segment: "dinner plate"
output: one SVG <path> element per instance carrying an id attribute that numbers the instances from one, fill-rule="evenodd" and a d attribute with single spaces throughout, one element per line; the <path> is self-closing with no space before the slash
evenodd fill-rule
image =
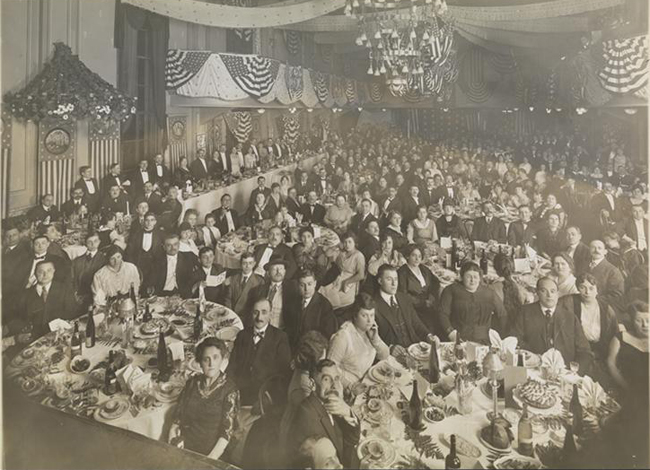
<path id="1" fill-rule="evenodd" d="M 512 390 L 513 399 L 518 406 L 523 409 L 524 402 L 529 408 L 541 413 L 542 414 L 555 414 L 556 412 L 555 408 L 557 404 L 557 395 L 552 396 L 554 399 L 551 405 L 546 407 L 541 407 L 530 402 L 522 398 L 519 392 L 519 385 Z"/>
<path id="2" fill-rule="evenodd" d="M 395 378 L 394 373 L 395 373 L 395 369 L 387 363 L 382 361 L 372 367 L 368 372 L 368 377 L 376 383 L 385 384 L 392 382 Z M 384 368 L 389 368 L 393 371 L 393 375 L 389 376 L 380 372 Z"/>
<path id="3" fill-rule="evenodd" d="M 111 421 L 119 418 L 124 415 L 131 405 L 129 401 L 126 397 L 118 396 L 109 399 L 100 405 L 97 409 L 95 417 L 101 420 Z"/>
<path id="4" fill-rule="evenodd" d="M 415 343 L 409 346 L 407 349 L 410 355 L 415 359 L 421 361 L 428 360 L 430 354 L 431 348 L 431 344 L 424 342 L 418 342 L 420 343 Z"/>
<path id="5" fill-rule="evenodd" d="M 157 400 L 162 403 L 172 403 L 176 401 L 180 395 L 183 389 L 183 385 L 179 383 L 169 382 L 164 382 L 157 385 L 154 390 L 154 395 Z"/>
<path id="6" fill-rule="evenodd" d="M 91 363 L 89 359 L 85 357 L 81 356 L 76 356 L 70 361 L 69 366 L 69 370 L 74 374 L 80 375 L 81 374 L 85 374 L 90 368 Z"/>
<path id="7" fill-rule="evenodd" d="M 539 469 L 543 466 L 541 462 L 535 458 L 514 454 L 501 457 L 493 462 L 493 467 L 498 470 L 521 469 Z"/>
<path id="8" fill-rule="evenodd" d="M 239 333 L 240 329 L 233 326 L 229 326 L 221 329 L 216 333 L 216 337 L 224 341 L 234 341 Z"/>
<path id="9" fill-rule="evenodd" d="M 380 425 L 385 421 L 388 416 L 394 414 L 394 410 L 390 404 L 386 401 L 377 399 L 381 404 L 380 408 L 375 411 L 371 411 L 368 407 L 367 403 L 363 404 L 362 409 L 364 420 L 373 425 Z"/>
<path id="10" fill-rule="evenodd" d="M 21 384 L 20 385 L 23 392 L 30 396 L 36 395 L 43 391 L 44 386 L 42 382 L 32 379 L 26 378 L 21 380 Z"/>
<path id="11" fill-rule="evenodd" d="M 389 443 L 384 440 L 376 438 L 369 438 L 358 445 L 357 450 L 357 454 L 360 461 L 367 459 L 366 461 L 377 468 L 387 468 L 394 463 L 397 456 L 396 449 Z M 370 451 L 376 448 L 381 455 L 373 456 Z"/>
<path id="12" fill-rule="evenodd" d="M 206 308 L 206 313 L 204 314 L 204 318 L 209 321 L 213 322 L 218 320 L 218 319 L 226 317 L 229 311 L 223 306 L 217 304 L 213 304 L 213 306 L 209 308 Z"/>

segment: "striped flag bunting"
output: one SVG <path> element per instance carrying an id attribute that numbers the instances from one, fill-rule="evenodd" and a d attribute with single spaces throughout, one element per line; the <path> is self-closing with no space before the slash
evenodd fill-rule
<path id="1" fill-rule="evenodd" d="M 253 29 L 245 28 L 239 28 L 234 30 L 235 33 L 242 41 L 249 42 L 252 40 L 254 34 L 254 30 Z"/>
<path id="2" fill-rule="evenodd" d="M 484 69 L 484 56 L 482 51 L 476 47 L 472 47 L 466 54 L 463 60 L 463 65 L 461 68 L 459 85 L 467 97 L 474 103 L 483 103 L 490 99 L 494 91 L 495 87 L 493 83 L 489 83 L 485 80 Z"/>
<path id="3" fill-rule="evenodd" d="M 647 85 L 649 73 L 648 66 L 648 35 L 644 35 L 621 40 L 616 39 L 603 42 L 603 54 L 605 65 L 598 75 L 604 88 L 613 93 L 633 93 L 637 92 Z"/>
<path id="4" fill-rule="evenodd" d="M 351 79 L 346 79 L 345 82 L 345 93 L 349 104 L 350 103 L 354 103 L 358 102 L 356 87 L 356 81 Z"/>
<path id="5" fill-rule="evenodd" d="M 501 75 L 506 75 L 510 74 L 515 73 L 517 69 L 517 65 L 515 59 L 513 55 L 502 54 L 492 53 L 489 57 L 490 63 L 495 71 Z"/>
<path id="6" fill-rule="evenodd" d="M 109 165 L 120 162 L 120 124 L 112 121 L 100 120 L 92 120 L 89 126 L 89 143 L 90 163 L 93 177 L 100 181 L 108 172 Z"/>
<path id="7" fill-rule="evenodd" d="M 312 83 L 317 97 L 320 102 L 324 102 L 328 100 L 329 94 L 329 82 L 331 79 L 331 77 L 322 72 L 311 70 L 310 73 L 311 73 Z"/>
<path id="8" fill-rule="evenodd" d="M 302 67 L 286 65 L 284 77 L 288 94 L 291 101 L 296 101 L 302 98 L 303 90 L 303 71 Z"/>
<path id="9" fill-rule="evenodd" d="M 252 55 L 241 55 L 219 54 L 232 78 L 242 90 L 257 98 L 265 95 L 271 91 L 278 74 L 279 66 L 279 62 L 273 59 L 266 58 Z"/>
<path id="10" fill-rule="evenodd" d="M 247 141 L 253 128 L 251 112 L 233 112 L 224 114 L 224 119 L 229 129 L 236 138 L 238 142 L 242 143 Z"/>
<path id="11" fill-rule="evenodd" d="M 2 128 L 2 149 L 0 166 L 0 217 L 3 219 L 7 217 L 9 212 L 10 168 L 12 119 L 9 113 L 4 110 L 3 109 L 1 118 Z"/>
<path id="12" fill-rule="evenodd" d="M 371 101 L 376 103 L 381 101 L 383 96 L 383 89 L 382 87 L 379 83 L 373 82 L 369 84 L 369 93 Z"/>
<path id="13" fill-rule="evenodd" d="M 285 43 L 289 54 L 294 56 L 300 53 L 302 43 L 302 37 L 300 32 L 291 30 L 285 30 L 284 33 Z"/>
<path id="14" fill-rule="evenodd" d="M 188 152 L 186 130 L 187 117 L 183 115 L 179 116 L 168 116 L 168 128 L 169 144 L 170 166 L 172 173 L 178 165 L 181 157 L 188 157 Z"/>
<path id="15" fill-rule="evenodd" d="M 190 51 L 175 49 L 171 49 L 167 51 L 165 74 L 167 89 L 175 89 L 185 84 L 193 78 L 200 70 L 211 55 L 211 51 Z"/>
<path id="16" fill-rule="evenodd" d="M 39 124 L 39 144 L 38 183 L 39 197 L 48 194 L 53 194 L 55 205 L 60 205 L 68 199 L 70 190 L 73 187 L 76 167 L 75 163 L 76 131 L 76 125 L 67 121 L 42 120 Z"/>
<path id="17" fill-rule="evenodd" d="M 279 126 L 283 138 L 290 146 L 294 146 L 298 138 L 300 128 L 300 124 L 296 118 L 292 116 L 279 116 L 278 121 Z"/>

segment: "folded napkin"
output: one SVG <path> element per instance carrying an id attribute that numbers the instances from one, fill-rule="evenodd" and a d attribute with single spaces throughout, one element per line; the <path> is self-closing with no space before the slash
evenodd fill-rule
<path id="1" fill-rule="evenodd" d="M 49 322 L 49 327 L 51 331 L 62 331 L 73 328 L 72 327 L 72 325 L 64 320 L 58 318 Z"/>
<path id="2" fill-rule="evenodd" d="M 541 360 L 542 362 L 542 367 L 548 368 L 553 372 L 559 374 L 565 367 L 565 362 L 559 350 L 552 348 L 543 353 Z"/>
<path id="3" fill-rule="evenodd" d="M 578 389 L 578 395 L 581 403 L 588 408 L 598 408 L 602 403 L 606 401 L 608 397 L 607 394 L 599 383 L 594 381 L 591 377 L 586 375 L 582 378 L 580 387 Z"/>
<path id="4" fill-rule="evenodd" d="M 489 332 L 489 336 L 490 342 L 492 347 L 497 348 L 504 353 L 509 353 L 514 355 L 517 347 L 518 342 L 517 338 L 512 336 L 502 339 L 499 334 L 496 330 L 490 329 Z"/>

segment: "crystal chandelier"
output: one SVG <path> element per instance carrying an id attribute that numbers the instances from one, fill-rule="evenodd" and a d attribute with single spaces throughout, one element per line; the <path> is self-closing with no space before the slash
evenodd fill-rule
<path id="1" fill-rule="evenodd" d="M 434 81 L 433 76 L 443 76 L 437 70 L 449 57 L 452 49 L 454 32 L 453 21 L 444 0 L 348 0 L 344 11 L 347 15 L 358 19 L 360 32 L 355 43 L 368 49 L 369 63 L 367 74 L 375 76 L 384 76 L 392 94 L 400 96 L 407 92 L 416 91 L 423 95 L 430 95 L 440 91 L 430 86 Z"/>

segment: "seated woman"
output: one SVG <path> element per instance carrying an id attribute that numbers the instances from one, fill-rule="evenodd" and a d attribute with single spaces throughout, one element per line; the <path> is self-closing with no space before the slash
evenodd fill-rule
<path id="1" fill-rule="evenodd" d="M 551 258 L 553 274 L 556 280 L 558 288 L 558 297 L 562 297 L 568 295 L 577 294 L 578 290 L 576 286 L 576 279 L 574 275 L 575 269 L 573 258 L 567 252 L 559 252 L 555 254 Z"/>
<path id="2" fill-rule="evenodd" d="M 199 215 L 197 209 L 187 209 L 183 215 L 183 222 L 188 223 L 191 229 L 190 238 L 198 245 L 202 245 L 203 241 L 203 238 L 199 232 L 198 225 L 198 219 Z"/>
<path id="3" fill-rule="evenodd" d="M 534 213 L 535 218 L 536 218 L 540 221 L 546 220 L 550 213 L 554 213 L 558 215 L 559 219 L 559 227 L 562 228 L 566 225 L 566 214 L 562 206 L 558 203 L 557 198 L 554 194 L 548 194 L 545 203 L 537 208 Z"/>
<path id="4" fill-rule="evenodd" d="M 95 305 L 106 305 L 108 299 L 120 295 L 127 295 L 133 285 L 135 292 L 139 291 L 141 281 L 138 269 L 134 264 L 124 261 L 123 262 L 124 252 L 120 247 L 113 245 L 108 248 L 105 253 L 107 264 L 95 273 L 92 284 L 93 300 Z"/>
<path id="5" fill-rule="evenodd" d="M 376 276 L 380 266 L 387 263 L 397 268 L 399 268 L 407 262 L 404 257 L 400 252 L 395 249 L 393 236 L 389 233 L 384 233 L 380 238 L 380 251 L 373 255 L 368 262 L 368 273 L 373 276 Z"/>
<path id="6" fill-rule="evenodd" d="M 179 252 L 186 252 L 194 254 L 197 259 L 198 257 L 199 250 L 196 244 L 192 238 L 193 229 L 188 222 L 182 222 L 179 227 Z"/>
<path id="7" fill-rule="evenodd" d="M 343 180 L 339 183 L 338 188 L 335 188 L 338 192 L 346 195 L 346 198 L 353 196 L 355 191 L 355 185 L 352 180 L 351 175 L 349 171 L 345 171 L 343 175 Z"/>
<path id="8" fill-rule="evenodd" d="M 335 204 L 331 205 L 327 210 L 324 220 L 325 225 L 331 228 L 339 235 L 345 233 L 349 225 L 354 214 L 352 210 L 347 203 L 345 194 L 339 193 L 336 197 Z"/>
<path id="9" fill-rule="evenodd" d="M 559 214 L 555 212 L 550 212 L 545 215 L 546 222 L 544 226 L 537 231 L 535 247 L 540 255 L 550 260 L 551 255 L 565 249 L 567 245 L 567 237 L 565 231 L 561 227 L 561 220 Z"/>
<path id="10" fill-rule="evenodd" d="M 640 204 L 643 208 L 644 212 L 648 212 L 648 199 L 647 195 L 644 191 L 643 187 L 639 184 L 634 184 L 631 189 L 631 194 L 626 200 L 626 213 L 628 217 L 632 217 L 632 207 Z"/>
<path id="11" fill-rule="evenodd" d="M 608 376 L 606 362 L 612 341 L 619 331 L 618 321 L 612 308 L 605 302 L 598 298 L 598 290 L 595 277 L 589 273 L 578 275 L 576 283 L 579 293 L 574 295 L 574 310 L 576 315 L 580 320 L 585 336 L 588 340 L 595 357 L 591 374 L 594 379 L 606 387 L 611 381 Z"/>
<path id="12" fill-rule="evenodd" d="M 365 259 L 363 255 L 357 248 L 357 239 L 355 234 L 351 232 L 347 232 L 341 239 L 341 243 L 342 249 L 337 258 L 335 263 L 340 273 L 334 281 L 325 286 L 320 288 L 319 292 L 327 298 L 335 309 L 349 306 L 353 303 L 356 296 L 359 291 L 359 283 L 365 279 Z"/>
<path id="13" fill-rule="evenodd" d="M 503 303 L 508 319 L 508 324 L 512 324 L 522 305 L 527 302 L 527 292 L 515 282 L 512 277 L 514 273 L 514 263 L 507 255 L 500 253 L 494 257 L 494 268 L 497 274 L 502 280 L 490 284 L 489 286 Z"/>
<path id="14" fill-rule="evenodd" d="M 405 248 L 408 243 L 408 238 L 407 238 L 409 231 L 405 234 L 402 230 L 402 214 L 396 211 L 391 211 L 388 216 L 388 225 L 384 228 L 383 233 L 386 234 L 391 235 L 396 250 L 400 251 Z"/>
<path id="15" fill-rule="evenodd" d="M 355 307 L 355 313 L 352 320 L 344 322 L 338 331 L 331 337 L 327 358 L 337 363 L 342 374 L 341 381 L 345 388 L 361 380 L 376 359 L 383 360 L 389 356 L 389 349 L 379 335 L 377 325 L 375 321 L 375 303 L 373 297 L 366 293 L 360 293 L 356 300 Z"/>
<path id="16" fill-rule="evenodd" d="M 102 217 L 100 221 L 100 226 L 97 232 L 100 239 L 100 249 L 102 250 L 111 246 L 112 245 L 116 245 L 123 249 L 126 249 L 126 244 L 124 235 L 120 233 L 117 223 L 117 219 L 115 214 L 111 212 L 107 212 Z"/>
<path id="17" fill-rule="evenodd" d="M 289 209 L 286 204 L 282 203 L 279 209 L 276 213 L 273 219 L 273 224 L 282 227 L 283 231 L 291 228 L 296 227 L 297 223 L 295 218 L 289 213 Z"/>
<path id="18" fill-rule="evenodd" d="M 263 193 L 259 192 L 256 196 L 254 201 L 249 207 L 245 215 L 245 220 L 247 225 L 252 226 L 263 222 L 263 221 L 272 219 L 275 214 L 271 213 L 266 202 L 266 198 Z"/>
<path id="19" fill-rule="evenodd" d="M 522 183 L 516 183 L 514 187 L 514 193 L 510 197 L 509 202 L 509 206 L 514 208 L 518 208 L 523 205 L 529 205 L 531 201 L 529 197 L 526 194 Z"/>
<path id="20" fill-rule="evenodd" d="M 280 180 L 280 194 L 283 201 L 286 201 L 291 184 L 289 176 L 285 175 L 283 175 Z"/>
<path id="21" fill-rule="evenodd" d="M 431 331 L 441 331 L 439 319 L 436 310 L 440 292 L 440 283 L 438 279 L 427 267 L 422 264 L 422 250 L 416 245 L 409 245 L 405 250 L 406 263 L 398 269 L 398 290 L 409 295 L 416 312 Z"/>
<path id="22" fill-rule="evenodd" d="M 426 206 L 418 206 L 417 217 L 410 222 L 411 230 L 407 231 L 410 233 L 412 230 L 412 238 L 411 243 L 414 243 L 422 247 L 428 242 L 435 242 L 438 240 L 438 236 L 435 222 L 428 217 L 428 211 Z"/>
<path id="23" fill-rule="evenodd" d="M 464 186 L 463 184 L 459 191 L 459 198 L 461 201 L 464 200 L 468 202 L 471 201 L 480 201 L 481 197 L 478 191 L 474 186 L 472 180 L 468 178 L 465 178 Z"/>
<path id="24" fill-rule="evenodd" d="M 202 373 L 189 378 L 179 398 L 174 413 L 173 422 L 169 429 L 168 442 L 175 444 L 182 443 L 182 447 L 207 456 L 213 459 L 220 459 L 229 444 L 235 429 L 240 400 L 239 393 L 234 383 L 222 370 L 229 355 L 228 347 L 223 341 L 209 336 L 196 346 L 195 357 L 201 368 Z"/>
<path id="25" fill-rule="evenodd" d="M 320 282 L 330 266 L 330 262 L 325 252 L 322 247 L 315 243 L 313 229 L 310 225 L 299 229 L 299 236 L 300 242 L 293 246 L 292 250 L 297 266 L 299 270 L 305 269 L 310 270 L 315 273 L 318 282 Z"/>
<path id="26" fill-rule="evenodd" d="M 205 217 L 204 221 L 205 223 L 200 229 L 200 233 L 203 247 L 204 246 L 210 247 L 214 249 L 216 247 L 217 241 L 221 238 L 221 234 L 219 230 L 216 225 L 216 216 L 212 213 L 208 213 Z"/>
<path id="27" fill-rule="evenodd" d="M 185 157 L 181 157 L 179 161 L 179 165 L 174 174 L 174 184 L 180 188 L 185 189 L 188 183 L 192 184 L 196 183 L 189 169 L 188 163 L 188 159 Z"/>

